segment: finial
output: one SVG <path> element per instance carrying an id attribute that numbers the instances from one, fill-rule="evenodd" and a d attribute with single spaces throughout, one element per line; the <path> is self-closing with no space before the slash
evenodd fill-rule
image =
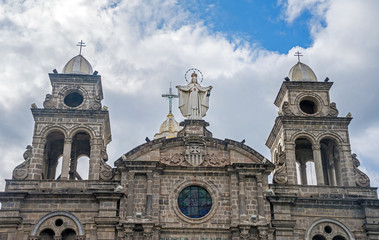
<path id="1" fill-rule="evenodd" d="M 162 94 L 162 97 L 168 98 L 169 100 L 169 114 L 172 114 L 172 99 L 174 98 L 178 98 L 178 95 L 173 94 L 172 92 L 171 81 L 170 84 L 169 93 L 167 94 Z"/>
<path id="2" fill-rule="evenodd" d="M 298 62 L 300 62 L 300 57 L 304 55 L 300 54 L 302 53 L 298 51 L 294 53 L 296 54 L 293 56 L 297 56 L 298 58 Z"/>
<path id="3" fill-rule="evenodd" d="M 77 43 L 79 44 L 75 45 L 80 47 L 80 50 L 79 55 L 81 55 L 82 49 L 82 47 L 86 47 L 85 43 L 81 40 L 80 42 Z"/>

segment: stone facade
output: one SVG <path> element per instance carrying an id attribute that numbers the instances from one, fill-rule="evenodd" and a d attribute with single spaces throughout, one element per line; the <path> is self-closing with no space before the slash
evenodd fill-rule
<path id="1" fill-rule="evenodd" d="M 0 240 L 68 239 L 119 240 L 133 239 L 170 240 L 224 239 L 281 240 L 304 239 L 308 240 L 379 239 L 379 204 L 376 189 L 371 187 L 368 177 L 359 170 L 359 161 L 356 155 L 351 153 L 348 131 L 351 116 L 339 117 L 336 105 L 329 100 L 330 82 L 292 80 L 283 82 L 275 103 L 280 112 L 266 144 L 271 150 L 272 162 L 251 148 L 242 143 L 227 139 L 223 140 L 213 138 L 211 132 L 206 129 L 208 123 L 202 120 L 186 120 L 181 123 L 182 128 L 174 138 L 159 138 L 141 145 L 124 154 L 116 160 L 114 169 L 107 164 L 106 148 L 111 139 L 108 109 L 101 105 L 102 95 L 101 78 L 98 74 L 90 75 L 86 72 L 79 73 L 49 74 L 52 85 L 52 94 L 47 95 L 43 108 L 32 108 L 35 124 L 32 145 L 28 146 L 24 154 L 24 161 L 14 170 L 12 179 L 6 180 L 6 190 L 0 193 L 2 207 L 0 213 Z M 79 157 L 84 155 L 89 158 L 89 169 L 88 180 L 82 180 L 77 168 Z M 63 164 L 60 175 L 56 174 L 59 160 Z M 267 181 L 273 171 L 273 185 Z M 93 69 L 90 65 L 82 69 Z"/>

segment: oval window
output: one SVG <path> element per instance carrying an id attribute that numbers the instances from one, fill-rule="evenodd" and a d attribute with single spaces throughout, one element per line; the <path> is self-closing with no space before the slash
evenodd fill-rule
<path id="1" fill-rule="evenodd" d="M 202 218 L 210 212 L 212 205 L 212 200 L 211 196 L 205 188 L 198 186 L 189 186 L 182 190 L 183 191 L 179 194 L 178 201 L 178 205 L 181 212 L 186 216 L 192 218 Z"/>
<path id="2" fill-rule="evenodd" d="M 313 114 L 317 113 L 318 109 L 317 110 L 317 105 L 315 101 L 307 99 L 300 101 L 300 109 L 305 113 L 309 114 Z"/>
<path id="3" fill-rule="evenodd" d="M 69 93 L 64 99 L 64 102 L 67 106 L 72 107 L 76 107 L 83 103 L 84 98 L 83 97 L 80 93 L 75 92 L 71 92 L 73 93 Z"/>

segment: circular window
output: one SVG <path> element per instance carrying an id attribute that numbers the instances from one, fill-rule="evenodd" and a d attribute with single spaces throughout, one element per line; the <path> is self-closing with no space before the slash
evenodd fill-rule
<path id="1" fill-rule="evenodd" d="M 332 232 L 332 228 L 328 225 L 326 227 L 325 225 L 324 231 L 327 233 L 331 233 Z"/>
<path id="2" fill-rule="evenodd" d="M 317 113 L 318 110 L 316 102 L 312 99 L 305 99 L 301 101 L 300 102 L 300 109 L 305 113 L 309 114 L 313 114 Z"/>
<path id="3" fill-rule="evenodd" d="M 207 190 L 202 187 L 198 186 L 189 186 L 182 190 L 178 198 L 178 205 L 181 212 L 186 216 L 192 218 L 201 218 L 208 214 L 212 207 L 212 199 L 210 195 Z"/>
<path id="4" fill-rule="evenodd" d="M 76 92 L 71 92 L 73 93 L 69 93 L 64 99 L 64 102 L 67 106 L 72 107 L 76 107 L 80 105 L 83 101 L 83 96 L 81 94 Z"/>
<path id="5" fill-rule="evenodd" d="M 58 219 L 55 221 L 55 225 L 59 227 L 60 226 L 63 224 L 63 220 L 62 219 Z"/>

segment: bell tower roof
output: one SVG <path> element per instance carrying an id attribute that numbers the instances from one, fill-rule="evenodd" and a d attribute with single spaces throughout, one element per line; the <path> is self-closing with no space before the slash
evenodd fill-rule
<path id="1" fill-rule="evenodd" d="M 292 67 L 289 72 L 288 76 L 291 81 L 310 81 L 312 82 L 317 81 L 317 78 L 315 74 L 311 68 L 307 65 L 299 61 L 299 62 Z"/>
<path id="2" fill-rule="evenodd" d="M 67 62 L 62 71 L 65 74 L 86 74 L 91 75 L 93 72 L 93 70 L 91 65 L 88 60 L 84 58 L 81 54 L 79 54 Z"/>

